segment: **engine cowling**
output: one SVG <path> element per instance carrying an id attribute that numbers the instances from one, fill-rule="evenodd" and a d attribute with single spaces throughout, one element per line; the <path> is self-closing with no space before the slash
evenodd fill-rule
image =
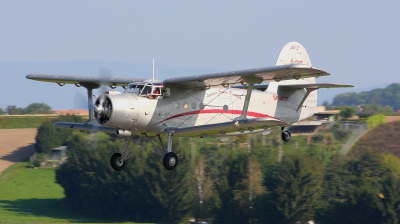
<path id="1" fill-rule="evenodd" d="M 105 94 L 99 97 L 96 101 L 94 105 L 94 115 L 96 120 L 100 125 L 104 126 L 118 128 L 116 129 L 132 130 L 134 123 L 136 123 L 139 115 L 139 109 L 137 99 L 135 94 L 129 93 L 120 93 L 118 94 Z"/>

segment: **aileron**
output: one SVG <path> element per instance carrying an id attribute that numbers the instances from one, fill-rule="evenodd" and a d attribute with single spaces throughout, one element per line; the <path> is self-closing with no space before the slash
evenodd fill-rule
<path id="1" fill-rule="evenodd" d="M 80 76 L 68 75 L 46 74 L 28 74 L 25 78 L 38 81 L 58 83 L 60 85 L 68 84 L 72 84 L 79 85 L 87 83 L 87 84 L 104 85 L 121 86 L 125 86 L 132 82 L 139 82 L 146 81 L 146 79 L 127 78 L 107 77 Z"/>

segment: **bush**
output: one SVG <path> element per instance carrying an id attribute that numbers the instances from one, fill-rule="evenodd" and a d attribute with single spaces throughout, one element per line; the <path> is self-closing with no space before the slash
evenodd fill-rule
<path id="1" fill-rule="evenodd" d="M 386 118 L 385 116 L 381 114 L 377 114 L 377 115 L 372 116 L 367 119 L 368 129 L 372 129 L 381 124 L 387 123 L 386 122 Z"/>
<path id="2" fill-rule="evenodd" d="M 33 166 L 36 167 L 40 167 L 41 165 L 40 159 L 38 158 L 33 161 Z"/>

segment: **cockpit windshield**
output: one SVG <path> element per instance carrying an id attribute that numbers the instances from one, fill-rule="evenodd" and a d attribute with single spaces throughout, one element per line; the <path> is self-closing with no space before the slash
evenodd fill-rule
<path id="1" fill-rule="evenodd" d="M 130 83 L 126 89 L 125 92 L 130 93 L 134 93 L 142 97 L 146 97 L 150 99 L 157 99 L 162 96 L 163 96 L 163 84 L 161 83 Z"/>

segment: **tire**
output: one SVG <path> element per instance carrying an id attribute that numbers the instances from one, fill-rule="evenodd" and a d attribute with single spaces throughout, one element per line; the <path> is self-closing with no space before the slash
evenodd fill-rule
<path id="1" fill-rule="evenodd" d="M 291 138 L 291 133 L 288 131 L 283 131 L 281 135 L 283 141 L 288 142 Z"/>
<path id="2" fill-rule="evenodd" d="M 164 167 L 168 170 L 173 170 L 177 167 L 178 163 L 178 158 L 176 154 L 172 152 L 170 152 L 166 154 L 163 159 L 163 163 Z"/>
<path id="3" fill-rule="evenodd" d="M 120 153 L 115 153 L 115 155 L 114 153 L 110 159 L 110 164 L 113 169 L 117 171 L 119 171 L 123 170 L 126 164 L 126 161 L 122 162 L 119 162 L 119 161 L 122 156 L 122 154 Z"/>

